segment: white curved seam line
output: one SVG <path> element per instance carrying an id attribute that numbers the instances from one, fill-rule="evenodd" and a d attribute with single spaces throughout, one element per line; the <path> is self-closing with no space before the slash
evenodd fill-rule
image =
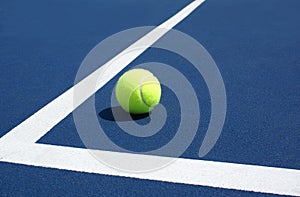
<path id="1" fill-rule="evenodd" d="M 153 76 L 152 73 L 150 76 L 150 74 L 142 78 L 139 84 L 139 90 L 140 96 L 142 100 L 142 102 L 150 108 L 153 107 L 147 103 L 144 98 L 143 95 L 142 89 L 143 83 L 147 78 Z"/>

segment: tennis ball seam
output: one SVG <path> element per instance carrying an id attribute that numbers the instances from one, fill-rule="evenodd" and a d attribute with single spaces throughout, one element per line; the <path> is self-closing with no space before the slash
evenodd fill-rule
<path id="1" fill-rule="evenodd" d="M 154 76 L 152 74 L 150 75 L 148 75 L 142 78 L 139 84 L 139 91 L 142 102 L 150 108 L 151 106 L 152 108 L 152 106 L 148 104 L 145 100 L 143 96 L 142 89 L 143 82 L 149 77 Z"/>

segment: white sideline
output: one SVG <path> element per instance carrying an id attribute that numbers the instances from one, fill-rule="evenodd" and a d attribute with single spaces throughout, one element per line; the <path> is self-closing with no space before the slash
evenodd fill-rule
<path id="1" fill-rule="evenodd" d="M 175 15 L 134 43 L 108 62 L 77 84 L 58 97 L 21 123 L 10 131 L 0 139 L 0 161 L 36 166 L 110 175 L 152 180 L 207 186 L 222 188 L 278 194 L 289 195 L 300 195 L 300 171 L 298 170 L 247 165 L 219 162 L 184 159 L 178 159 L 168 167 L 153 172 L 145 173 L 126 173 L 111 169 L 97 161 L 90 153 L 92 150 L 68 147 L 50 145 L 36 144 L 38 140 L 88 98 L 104 85 L 131 62 L 144 52 L 148 48 L 142 48 L 136 51 L 136 47 L 143 46 L 149 47 L 154 43 L 204 2 L 204 0 L 195 0 Z M 77 103 L 73 104 L 73 93 L 75 88 L 81 90 L 100 76 L 105 71 L 106 77 L 98 83 L 95 89 L 91 91 L 84 91 L 85 93 Z M 98 151 L 116 157 L 128 157 L 138 159 L 145 159 L 155 161 L 156 158 L 163 159 L 163 157 L 111 152 Z M 126 53 L 135 49 L 130 55 L 123 58 Z M 110 68 L 112 62 L 119 67 Z"/>

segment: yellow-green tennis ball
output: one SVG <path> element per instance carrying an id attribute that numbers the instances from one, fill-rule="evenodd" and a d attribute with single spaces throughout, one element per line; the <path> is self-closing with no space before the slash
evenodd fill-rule
<path id="1" fill-rule="evenodd" d="M 161 88 L 159 80 L 149 71 L 144 69 L 133 69 L 128 71 L 121 76 L 118 81 L 116 87 L 116 97 L 121 107 L 126 111 L 133 114 L 141 114 L 150 112 L 153 108 L 153 107 L 159 103 L 161 96 Z"/>

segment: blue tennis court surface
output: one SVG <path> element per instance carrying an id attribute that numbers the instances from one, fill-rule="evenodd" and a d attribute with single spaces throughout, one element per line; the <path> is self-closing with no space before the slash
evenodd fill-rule
<path id="1" fill-rule="evenodd" d="M 133 136 L 123 131 L 116 123 L 133 121 L 140 125 L 147 125 L 151 120 L 150 116 L 140 117 L 135 120 L 117 119 L 113 116 L 111 102 L 111 97 L 118 78 L 126 71 L 146 62 L 158 62 L 170 65 L 181 73 L 191 84 L 199 103 L 201 114 L 198 129 L 190 144 L 179 157 L 184 161 L 212 161 L 212 165 L 239 164 L 244 169 L 253 165 L 253 172 L 235 175 L 229 169 L 221 176 L 225 183 L 227 178 L 230 186 L 218 184 L 220 180 L 206 178 L 203 185 L 191 179 L 175 181 L 154 175 L 138 175 L 128 176 L 111 173 L 103 173 L 96 168 L 90 169 L 79 166 L 90 165 L 81 160 L 72 160 L 80 164 L 64 164 L 63 160 L 56 163 L 42 153 L 53 154 L 46 151 L 32 149 L 27 161 L 27 154 L 18 160 L 14 156 L 18 151 L 7 152 L 11 141 L 21 146 L 27 139 L 20 137 L 5 139 L 20 124 L 73 86 L 79 68 L 84 58 L 99 42 L 116 33 L 132 28 L 143 26 L 158 26 L 187 6 L 191 5 L 192 1 L 138 1 L 134 0 L 124 1 L 75 1 L 61 0 L 29 1 L 13 0 L 0 2 L 0 140 L 0 173 L 0 196 L 190 196 L 251 196 L 300 195 L 300 56 L 300 0 L 226 0 L 207 0 L 177 24 L 173 28 L 192 37 L 207 50 L 215 62 L 222 77 L 226 92 L 226 117 L 222 132 L 213 148 L 203 157 L 199 157 L 199 150 L 208 130 L 212 113 L 212 102 L 209 88 L 204 79 L 190 61 L 175 53 L 164 49 L 150 48 L 142 53 L 91 97 L 88 97 L 83 106 L 95 99 L 96 120 L 112 142 L 132 153 L 140 153 L 158 149 L 173 139 L 180 124 L 181 114 L 181 106 L 176 94 L 167 85 L 162 85 L 162 92 L 161 104 L 165 107 L 167 114 L 166 122 L 159 133 L 145 138 Z M 59 151 L 59 147 L 68 147 L 81 150 L 87 147 L 80 135 L 72 113 L 70 113 L 41 136 L 31 142 L 40 145 L 54 145 L 64 159 L 64 151 Z M 255 179 L 252 175 L 259 172 L 261 166 L 281 174 L 293 174 L 281 177 L 275 173 L 245 187 L 234 183 Z M 20 132 L 29 139 L 34 130 L 48 124 L 47 120 L 54 120 L 58 115 L 54 112 L 44 117 L 45 122 L 37 122 Z M 272 184 L 263 186 L 270 181 L 277 181 L 288 184 L 277 190 Z M 137 37 L 122 43 L 128 42 L 128 46 L 145 35 L 146 31 Z M 188 120 L 196 122 L 199 114 L 189 114 Z M 99 68 L 95 67 L 85 74 L 82 79 Z M 186 166 L 182 172 L 189 171 L 190 166 Z M 170 172 L 170 177 L 181 172 Z M 115 149 L 102 148 L 107 152 Z M 157 154 L 161 156 L 173 156 L 166 154 Z M 116 46 L 108 47 L 107 52 Z M 127 46 L 123 46 L 115 55 Z"/>

